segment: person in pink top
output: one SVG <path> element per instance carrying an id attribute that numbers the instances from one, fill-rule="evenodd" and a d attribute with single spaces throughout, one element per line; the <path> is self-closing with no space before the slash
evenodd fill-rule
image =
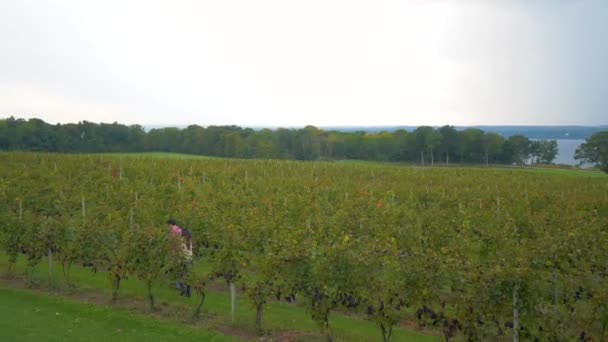
<path id="1" fill-rule="evenodd" d="M 184 258 L 190 262 L 192 262 L 191 251 L 191 237 L 187 229 L 183 230 L 178 226 L 176 220 L 171 218 L 166 222 L 169 226 L 170 232 L 172 238 L 178 239 L 178 245 L 182 247 L 181 250 L 174 250 L 173 252 L 178 259 Z M 190 290 L 191 286 L 183 282 L 181 278 L 184 276 L 184 270 L 181 270 L 176 273 L 178 278 L 175 284 L 176 288 L 180 290 L 180 295 L 190 297 Z M 187 268 L 189 265 L 181 265 L 182 267 Z M 184 236 L 184 232 L 188 232 L 187 237 Z M 186 247 L 189 242 L 189 249 Z"/>
<path id="2" fill-rule="evenodd" d="M 180 227 L 178 227 L 175 219 L 169 219 L 167 222 L 171 231 L 172 236 L 177 237 L 181 237 L 182 233 L 182 231 Z"/>

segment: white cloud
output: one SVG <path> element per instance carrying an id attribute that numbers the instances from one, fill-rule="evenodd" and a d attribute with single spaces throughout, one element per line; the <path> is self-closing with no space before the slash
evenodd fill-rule
<path id="1" fill-rule="evenodd" d="M 50 123 L 65 122 L 92 121 L 114 122 L 115 121 L 127 124 L 139 123 L 129 118 L 129 114 L 133 114 L 133 109 L 129 108 L 124 108 L 118 105 L 105 103 L 93 102 L 88 102 L 84 99 L 71 96 L 66 96 L 47 89 L 35 88 L 27 85 L 19 86 L 14 84 L 6 85 L 0 84 L 0 102 L 4 108 L 11 108 L 11 111 L 5 114 L 11 115 L 40 118 Z M 139 119 L 144 119 L 144 116 L 140 116 Z"/>
<path id="2" fill-rule="evenodd" d="M 601 111 L 608 103 L 596 94 L 607 90 L 597 73 L 577 77 L 580 58 L 605 69 L 599 57 L 606 56 L 606 46 L 598 46 L 599 36 L 589 35 L 588 25 L 601 32 L 608 30 L 608 11 L 601 1 L 563 2 L 543 2 L 533 6 L 520 2 L 501 3 L 478 1 L 244 1 L 67 1 L 47 3 L 41 1 L 5 2 L 0 5 L 0 85 L 4 88 L 0 98 L 0 115 L 36 115 L 51 121 L 117 121 L 127 123 L 158 124 L 318 125 L 447 124 L 531 124 L 602 123 Z M 580 52 L 563 48 L 571 43 L 588 49 Z M 586 92 L 579 91 L 587 79 L 593 86 Z M 573 110 L 584 112 L 572 118 Z"/>

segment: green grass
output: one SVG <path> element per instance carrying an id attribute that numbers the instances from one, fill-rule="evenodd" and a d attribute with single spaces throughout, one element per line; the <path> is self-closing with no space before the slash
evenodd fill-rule
<path id="1" fill-rule="evenodd" d="M 99 153 L 98 155 L 114 157 L 137 157 L 142 158 L 140 157 L 153 158 L 164 158 L 187 159 L 213 159 L 217 157 L 213 157 L 198 155 L 186 154 L 182 153 L 164 152 L 133 152 L 131 153 Z"/>
<path id="2" fill-rule="evenodd" d="M 85 303 L 80 303 L 31 291 L 9 288 L 0 283 L 0 329 L 3 341 L 161 341 L 187 341 L 191 340 L 208 341 L 237 341 L 236 338 L 224 336 L 192 327 L 166 321 L 160 321 L 124 310 L 103 306 Z"/>
<path id="3" fill-rule="evenodd" d="M 538 173 L 546 174 L 567 175 L 576 176 L 599 177 L 605 177 L 608 175 L 603 172 L 595 170 L 576 169 L 564 168 L 557 168 L 535 167 L 528 168 L 522 168 L 522 170 Z"/>
<path id="4" fill-rule="evenodd" d="M 548 174 L 594 177 L 607 177 L 608 174 L 595 169 L 584 169 L 560 167 L 545 167 L 541 166 L 523 167 L 514 167 L 506 165 L 498 165 L 494 164 L 487 167 L 482 164 L 463 164 L 453 163 L 448 165 L 438 162 L 432 167 L 443 168 L 447 167 L 451 168 L 455 167 L 460 168 L 481 168 L 507 170 L 517 170 L 525 172 Z M 166 152 L 133 152 L 131 153 L 100 153 L 95 155 L 124 158 L 125 157 L 144 158 L 157 158 L 161 159 L 165 158 L 182 159 L 222 159 L 222 157 L 215 157 L 180 153 Z M 422 167 L 420 164 L 408 162 L 386 162 L 362 160 L 336 160 L 334 163 L 358 166 L 383 166 L 390 165 L 408 167 Z M 429 163 L 425 167 L 431 167 Z"/>
<path id="5" fill-rule="evenodd" d="M 203 317 L 198 325 L 203 328 L 213 331 L 229 328 L 234 328 L 254 337 L 254 324 L 255 310 L 246 297 L 239 294 L 237 298 L 237 307 L 236 322 L 231 324 L 230 313 L 230 298 L 227 284 L 221 280 L 214 282 L 214 291 L 210 291 L 203 306 Z M 287 330 L 300 332 L 304 341 L 324 341 L 317 327 L 301 304 L 296 305 L 271 300 L 265 307 L 263 315 L 263 327 L 276 336 Z M 168 279 L 156 282 L 153 290 L 160 312 L 153 314 L 171 322 L 178 323 L 188 319 L 198 298 L 194 295 L 190 298 L 180 297 Z M 330 321 L 338 341 L 376 341 L 381 339 L 380 329 L 371 322 L 360 317 L 332 314 Z M 71 279 L 82 293 L 95 292 L 102 296 L 102 302 L 109 305 L 110 294 L 108 277 L 105 272 L 94 273 L 89 269 L 72 266 Z M 129 308 L 138 312 L 147 312 L 147 304 L 144 299 L 145 289 L 143 282 L 133 277 L 121 282 L 118 307 Z M 438 336 L 405 329 L 400 327 L 394 330 L 392 341 L 417 341 L 426 342 L 443 340 Z M 35 268 L 35 278 L 40 285 L 48 282 L 48 263 L 44 260 Z M 61 288 L 65 286 L 60 266 L 55 269 L 54 281 L 57 287 Z M 0 269 L 6 270 L 8 265 L 6 256 L 0 251 Z M 17 267 L 18 275 L 25 270 L 24 258 L 20 256 Z M 205 268 L 204 264 L 199 263 L 201 268 Z"/>
<path id="6" fill-rule="evenodd" d="M 595 169 L 582 169 L 573 167 L 569 168 L 565 167 L 529 166 L 517 166 L 499 165 L 493 164 L 489 166 L 486 166 L 482 164 L 464 164 L 454 163 L 447 165 L 440 163 L 435 163 L 434 167 L 429 164 L 422 166 L 419 164 L 408 162 L 385 162 L 358 160 L 342 160 L 335 163 L 356 166 L 382 166 L 391 165 L 407 167 L 413 167 L 452 168 L 470 168 L 477 169 L 498 170 L 547 174 L 594 177 L 607 177 L 608 174 Z"/>

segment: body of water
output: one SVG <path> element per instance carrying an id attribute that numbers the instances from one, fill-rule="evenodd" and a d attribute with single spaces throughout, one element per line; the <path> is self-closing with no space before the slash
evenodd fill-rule
<path id="1" fill-rule="evenodd" d="M 575 151 L 581 144 L 586 141 L 582 139 L 568 140 L 557 139 L 558 150 L 558 154 L 553 163 L 560 164 L 572 165 L 576 165 L 579 163 L 574 158 Z"/>

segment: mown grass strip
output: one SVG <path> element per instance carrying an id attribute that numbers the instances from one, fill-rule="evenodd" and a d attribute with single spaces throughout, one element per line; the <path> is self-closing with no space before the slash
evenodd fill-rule
<path id="1" fill-rule="evenodd" d="M 236 324 L 230 323 L 230 296 L 227 291 L 228 287 L 222 280 L 214 282 L 214 290 L 209 292 L 205 301 L 202 319 L 197 323 L 199 327 L 215 331 L 233 330 L 233 331 L 255 338 L 254 325 L 255 310 L 245 297 L 238 294 Z M 318 332 L 318 328 L 300 303 L 295 305 L 281 302 L 272 301 L 264 308 L 263 324 L 269 335 L 276 337 L 287 331 L 292 331 L 303 337 L 300 341 L 323 341 L 323 337 Z M 153 290 L 163 313 L 155 313 L 179 326 L 192 329 L 178 322 L 187 322 L 198 298 L 194 297 L 189 298 L 181 297 L 167 279 L 155 283 Z M 333 314 L 330 319 L 338 341 L 378 341 L 381 337 L 379 328 L 371 322 L 358 317 Z M 110 293 L 107 273 L 103 272 L 94 273 L 89 269 L 73 265 L 71 273 L 72 282 L 78 287 L 79 291 L 95 291 L 103 293 L 103 305 L 110 305 Z M 118 307 L 130 307 L 142 312 L 146 312 L 144 283 L 134 277 L 130 277 L 121 283 Z M 431 342 L 443 340 L 438 336 L 396 327 L 392 341 Z M 39 284 L 46 284 L 48 280 L 48 263 L 44 260 L 35 268 L 35 277 Z M 66 288 L 60 269 L 57 269 L 54 278 L 55 287 Z M 8 264 L 5 254 L 0 250 L 0 269 L 5 270 Z M 19 258 L 17 266 L 18 277 L 25 267 L 24 258 Z M 199 263 L 198 268 L 205 268 L 204 264 Z M 135 305 L 138 300 L 140 305 Z"/>
<path id="2" fill-rule="evenodd" d="M 192 340 L 205 341 L 238 341 L 238 339 L 204 330 L 167 321 L 160 321 L 124 310 L 105 306 L 76 302 L 62 298 L 50 296 L 42 293 L 10 288 L 0 284 L 0 329 L 3 341 L 155 341 L 188 341 Z"/>

